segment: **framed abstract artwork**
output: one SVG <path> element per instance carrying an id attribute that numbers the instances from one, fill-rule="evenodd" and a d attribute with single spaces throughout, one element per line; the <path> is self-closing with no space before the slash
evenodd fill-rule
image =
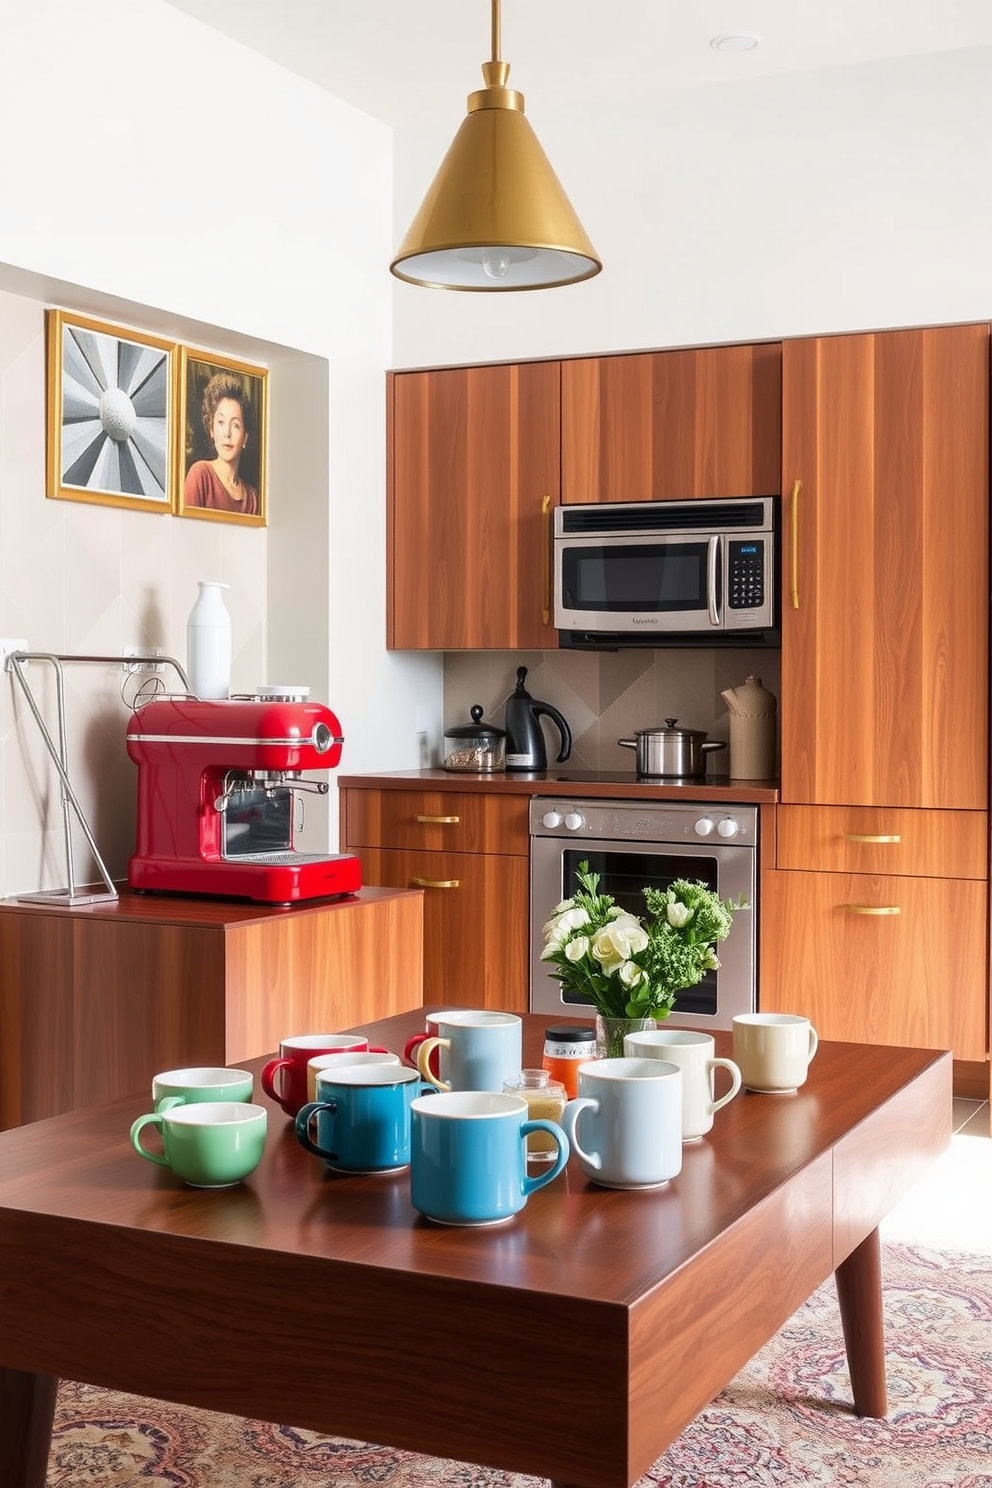
<path id="1" fill-rule="evenodd" d="M 209 352 L 200 352 L 181 346 L 179 373 L 179 487 L 177 509 L 180 516 L 255 526 L 267 525 L 267 474 L 266 465 L 268 369 Z"/>
<path id="2" fill-rule="evenodd" d="M 47 495 L 51 498 L 112 505 L 166 513 L 174 510 L 176 369 L 178 350 L 177 343 L 60 310 L 48 311 Z"/>

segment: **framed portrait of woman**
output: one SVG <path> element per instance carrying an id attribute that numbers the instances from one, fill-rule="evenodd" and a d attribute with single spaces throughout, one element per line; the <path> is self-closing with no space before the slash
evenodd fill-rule
<path id="1" fill-rule="evenodd" d="M 266 526 L 267 514 L 266 445 L 268 369 L 212 353 L 196 351 L 184 346 L 179 348 L 179 442 L 177 515 L 252 526 Z"/>
<path id="2" fill-rule="evenodd" d="M 49 498 L 118 506 L 169 514 L 173 509 L 175 447 L 174 428 L 178 346 L 176 342 L 54 308 L 47 314 L 48 364 L 46 491 Z"/>

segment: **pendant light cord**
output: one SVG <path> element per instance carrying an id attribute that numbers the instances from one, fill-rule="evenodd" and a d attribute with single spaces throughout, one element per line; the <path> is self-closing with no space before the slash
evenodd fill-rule
<path id="1" fill-rule="evenodd" d="M 492 62 L 500 61 L 500 0 L 492 0 L 491 17 L 491 40 Z"/>

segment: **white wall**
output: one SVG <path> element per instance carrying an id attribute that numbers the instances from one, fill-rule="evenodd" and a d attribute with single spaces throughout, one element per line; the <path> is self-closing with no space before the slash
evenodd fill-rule
<path id="1" fill-rule="evenodd" d="M 33 648 L 77 651 L 141 640 L 142 614 L 157 607 L 166 648 L 184 657 L 184 624 L 198 577 L 231 577 L 235 640 L 248 650 L 236 687 L 265 680 L 305 682 L 340 715 L 346 736 L 344 768 L 357 771 L 419 763 L 413 713 L 418 702 L 440 710 L 440 661 L 434 657 L 399 663 L 384 650 L 384 368 L 390 363 L 391 131 L 156 0 L 0 0 L 0 319 L 3 445 L 0 449 L 0 635 L 26 636 Z M 273 416 L 271 522 L 268 532 L 44 499 L 43 327 L 46 303 L 87 311 L 270 361 Z M 40 741 L 5 676 L 1 680 L 0 892 L 62 884 L 57 793 Z M 74 782 L 108 836 L 110 869 L 123 873 L 130 844 L 120 830 L 134 776 L 93 740 L 118 728 L 114 677 L 83 687 L 69 727 L 80 735 Z M 283 388 L 298 387 L 310 420 L 297 413 L 295 453 L 275 429 Z M 277 392 L 276 362 L 287 372 Z"/>
<path id="2" fill-rule="evenodd" d="M 398 284 L 395 290 L 395 365 L 410 366 L 765 339 L 798 334 L 985 319 L 992 315 L 992 195 L 988 188 L 992 143 L 992 48 L 985 48 L 678 91 L 611 105 L 589 104 L 545 115 L 536 94 L 526 93 L 528 116 L 605 264 L 601 275 L 586 283 L 541 293 L 480 295 L 436 293 Z M 397 137 L 395 183 L 397 236 L 404 232 L 459 123 L 461 99 L 452 100 L 452 129 Z"/>

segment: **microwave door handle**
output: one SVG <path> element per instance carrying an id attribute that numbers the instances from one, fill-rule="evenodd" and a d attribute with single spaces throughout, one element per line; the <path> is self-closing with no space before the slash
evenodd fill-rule
<path id="1" fill-rule="evenodd" d="M 719 627 L 721 622 L 718 605 L 717 586 L 717 569 L 720 540 L 720 535 L 713 535 L 708 539 L 707 550 L 707 602 L 709 619 L 712 626 Z"/>

